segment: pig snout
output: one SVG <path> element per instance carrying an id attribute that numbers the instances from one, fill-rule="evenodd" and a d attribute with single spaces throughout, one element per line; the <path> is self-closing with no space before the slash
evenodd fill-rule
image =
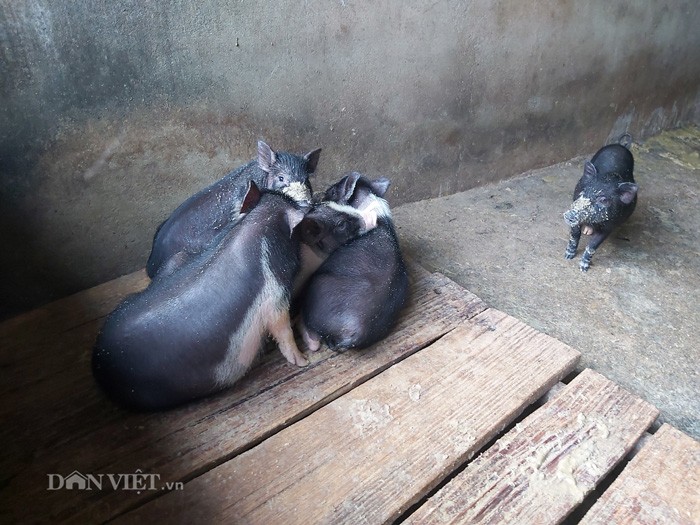
<path id="1" fill-rule="evenodd" d="M 281 188 L 281 192 L 290 197 L 301 206 L 308 208 L 310 208 L 312 203 L 312 193 L 309 185 L 302 182 L 291 182 L 288 186 Z"/>
<path id="2" fill-rule="evenodd" d="M 570 208 L 563 215 L 566 222 L 570 227 L 575 227 L 583 223 L 588 222 L 594 218 L 595 212 L 595 208 L 591 200 L 585 196 L 581 196 L 575 200 Z"/>
<path id="3" fill-rule="evenodd" d="M 573 227 L 578 226 L 579 222 L 577 215 L 573 210 L 567 210 L 563 215 L 564 219 L 568 226 Z"/>
<path id="4" fill-rule="evenodd" d="M 366 228 L 363 218 L 357 211 L 350 207 L 339 206 L 334 203 L 322 203 L 307 214 L 301 224 L 300 234 L 302 242 L 326 255 L 365 232 Z"/>
<path id="5" fill-rule="evenodd" d="M 314 247 L 322 253 L 327 254 L 331 252 L 337 247 L 338 243 L 333 242 L 333 236 L 327 235 L 327 231 L 316 223 L 315 222 L 307 221 L 308 223 L 303 224 L 301 236 L 304 244 Z"/>

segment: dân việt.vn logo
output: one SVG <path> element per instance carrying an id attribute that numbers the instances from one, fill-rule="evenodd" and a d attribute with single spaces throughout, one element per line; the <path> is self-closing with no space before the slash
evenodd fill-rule
<path id="1" fill-rule="evenodd" d="M 184 482 L 160 482 L 160 474 L 146 473 L 138 469 L 133 473 L 111 474 L 84 474 L 76 470 L 67 475 L 55 474 L 48 474 L 48 485 L 47 490 L 85 490 L 89 491 L 98 490 L 122 490 L 140 492 L 144 491 L 173 490 L 183 490 Z"/>

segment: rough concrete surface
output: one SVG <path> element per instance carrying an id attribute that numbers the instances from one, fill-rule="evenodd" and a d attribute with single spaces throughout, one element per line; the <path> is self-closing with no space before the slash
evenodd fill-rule
<path id="1" fill-rule="evenodd" d="M 315 186 L 322 188 L 350 169 L 393 178 L 392 198 L 398 204 L 462 191 L 582 154 L 626 129 L 641 138 L 700 118 L 700 13 L 694 0 L 659 0 L 655 2 L 543 0 L 534 4 L 499 0 L 487 2 L 372 2 L 365 0 L 250 2 L 231 0 L 184 2 L 0 0 L 0 246 L 0 318 L 113 278 L 143 266 L 155 227 L 185 198 L 252 157 L 258 137 L 280 149 L 298 152 L 323 147 Z"/>
<path id="2" fill-rule="evenodd" d="M 700 224 L 700 128 L 692 127 L 664 133 L 632 148 L 636 160 L 635 177 L 640 189 L 637 208 L 631 218 L 604 242 L 594 256 L 588 273 L 581 272 L 577 264 L 588 239 L 583 235 L 577 256 L 573 261 L 563 258 L 569 233 L 561 215 L 571 203 L 573 189 L 583 170 L 584 157 L 528 173 L 522 177 L 444 197 L 398 206 L 393 213 L 405 252 L 430 269 L 441 271 L 489 303 L 583 352 L 580 368 L 591 367 L 657 406 L 663 412 L 661 418 L 700 440 Z"/>

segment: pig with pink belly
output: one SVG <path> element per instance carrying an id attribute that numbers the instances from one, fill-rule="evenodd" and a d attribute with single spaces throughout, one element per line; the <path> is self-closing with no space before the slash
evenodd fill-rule
<path id="1" fill-rule="evenodd" d="M 290 324 L 289 305 L 294 285 L 300 286 L 302 237 L 313 237 L 313 243 L 325 239 L 322 244 L 328 251 L 332 245 L 340 245 L 363 231 L 364 225 L 357 214 L 337 213 L 327 217 L 305 218 L 303 208 L 290 197 L 274 191 L 261 191 L 252 182 L 241 207 L 241 219 L 224 230 L 212 243 L 211 247 L 168 275 L 157 275 L 146 290 L 129 297 L 107 318 L 93 350 L 92 363 L 93 374 L 100 387 L 116 402 L 136 410 L 156 410 L 169 408 L 214 393 L 232 385 L 248 371 L 262 347 L 267 334 L 271 334 L 289 363 L 304 367 L 308 362 L 296 345 Z M 343 221 L 348 222 L 341 231 L 334 228 Z"/>
<path id="2" fill-rule="evenodd" d="M 390 183 L 388 179 L 371 180 L 355 172 L 345 177 L 326 191 L 323 201 L 329 208 L 358 214 L 362 217 L 365 231 L 333 251 L 310 278 L 299 299 L 300 317 L 299 327 L 306 345 L 311 350 L 317 350 L 323 341 L 332 349 L 365 348 L 385 337 L 396 323 L 400 310 L 404 307 L 408 297 L 408 275 L 395 232 L 389 206 L 383 197 Z"/>

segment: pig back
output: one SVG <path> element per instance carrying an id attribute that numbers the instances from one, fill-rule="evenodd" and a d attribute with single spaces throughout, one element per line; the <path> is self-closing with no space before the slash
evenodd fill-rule
<path id="1" fill-rule="evenodd" d="M 301 305 L 305 325 L 321 336 L 329 346 L 341 348 L 365 348 L 386 336 L 393 326 L 406 301 L 408 293 L 408 276 L 391 220 L 381 217 L 376 228 L 341 247 L 331 254 L 312 277 L 302 298 Z"/>
<path id="2" fill-rule="evenodd" d="M 127 299 L 110 315 L 98 337 L 93 354 L 93 372 L 98 383 L 116 402 L 139 409 L 158 409 L 176 405 L 214 392 L 232 383 L 246 372 L 265 335 L 265 324 L 270 311 L 287 309 L 293 278 L 299 266 L 299 243 L 282 226 L 283 212 L 261 202 L 244 220 L 230 226 L 216 238 L 213 246 L 170 275 L 157 277 L 146 290 Z M 237 357 L 245 348 L 252 356 L 246 363 L 241 363 Z"/>
<path id="3" fill-rule="evenodd" d="M 591 160 L 599 174 L 617 173 L 620 177 L 622 182 L 634 182 L 633 174 L 634 166 L 634 159 L 632 153 L 624 146 L 617 144 L 612 144 L 603 147 L 595 154 Z"/>
<path id="4" fill-rule="evenodd" d="M 181 251 L 193 254 L 203 252 L 226 225 L 238 218 L 241 205 L 247 189 L 248 182 L 252 180 L 259 186 L 264 185 L 266 174 L 259 167 L 256 161 L 252 161 L 236 169 L 214 183 L 191 196 L 176 208 L 173 212 L 158 228 L 154 236 L 152 250 L 146 265 L 148 275 L 152 278 L 169 258 Z"/>

